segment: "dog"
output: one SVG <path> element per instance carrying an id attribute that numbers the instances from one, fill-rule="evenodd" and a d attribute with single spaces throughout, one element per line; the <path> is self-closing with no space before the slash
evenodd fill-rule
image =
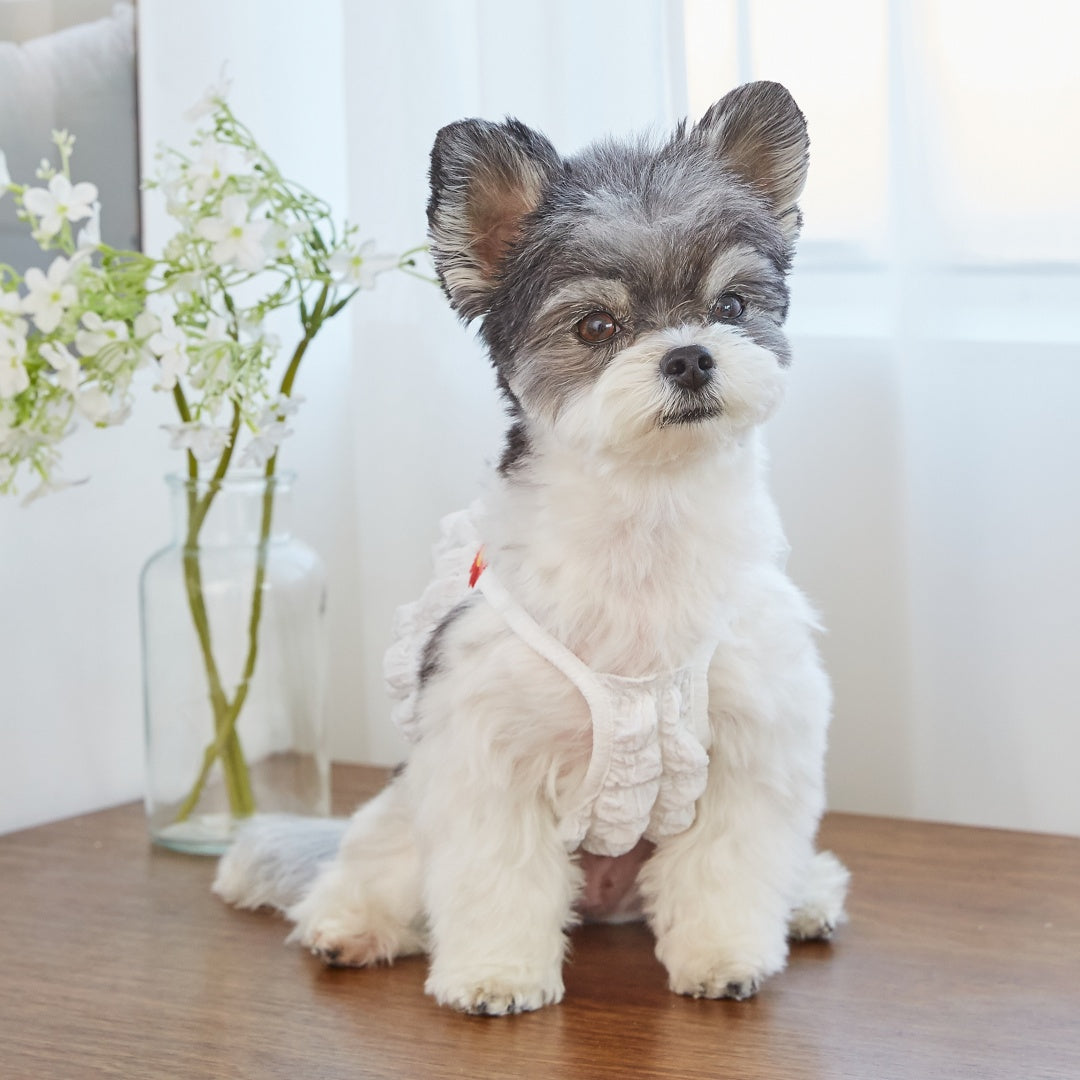
<path id="1" fill-rule="evenodd" d="M 783 330 L 809 145 L 804 116 L 782 85 L 760 82 L 741 85 L 665 142 L 602 143 L 563 159 L 544 136 L 517 121 L 462 120 L 439 131 L 430 160 L 429 242 L 438 276 L 456 313 L 480 326 L 511 420 L 503 454 L 481 503 L 445 522 L 434 582 L 417 604 L 403 610 L 389 664 L 411 756 L 386 789 L 346 822 L 256 821 L 224 856 L 213 888 L 227 901 L 244 907 L 278 906 L 295 925 L 290 937 L 333 965 L 369 966 L 421 951 L 431 955 L 426 991 L 440 1003 L 469 1013 L 503 1016 L 561 1001 L 568 928 L 581 919 L 647 919 L 673 992 L 697 997 L 745 999 L 785 966 L 789 940 L 829 937 L 843 918 L 848 871 L 813 843 L 824 804 L 823 764 L 832 693 L 815 645 L 816 616 L 782 569 L 788 548 L 766 484 L 761 428 L 781 399 L 791 355 Z"/>

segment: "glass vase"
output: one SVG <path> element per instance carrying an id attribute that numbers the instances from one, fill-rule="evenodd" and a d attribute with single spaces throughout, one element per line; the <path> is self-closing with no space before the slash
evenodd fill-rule
<path id="1" fill-rule="evenodd" d="M 174 519 L 174 541 L 148 559 L 140 578 L 146 745 L 146 808 L 151 839 L 157 844 L 187 852 L 217 854 L 226 848 L 240 822 L 256 813 L 279 812 L 320 815 L 329 813 L 329 769 L 324 720 L 325 646 L 325 574 L 316 552 L 288 532 L 292 475 L 263 476 L 260 472 L 211 481 L 168 476 Z"/>

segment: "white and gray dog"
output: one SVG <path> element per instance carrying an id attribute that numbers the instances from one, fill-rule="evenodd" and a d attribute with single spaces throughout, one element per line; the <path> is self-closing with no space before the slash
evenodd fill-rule
<path id="1" fill-rule="evenodd" d="M 238 906 L 279 906 L 296 925 L 291 936 L 333 965 L 367 966 L 424 950 L 431 955 L 426 989 L 438 1002 L 473 1013 L 506 1014 L 560 1001 L 567 928 L 580 919 L 647 919 L 674 992 L 701 997 L 745 999 L 785 964 L 789 939 L 826 938 L 842 918 L 848 873 L 830 853 L 815 853 L 831 695 L 813 639 L 815 615 L 782 570 L 787 546 L 767 487 L 759 428 L 781 400 L 790 353 L 782 328 L 809 149 L 804 117 L 783 86 L 761 82 L 740 86 L 662 145 L 604 143 L 563 159 L 543 136 L 517 122 L 461 121 L 439 131 L 431 158 L 430 237 L 436 268 L 452 305 L 464 320 L 478 319 L 512 418 L 505 451 L 482 503 L 446 522 L 436 582 L 399 620 L 398 664 L 408 670 L 396 716 L 415 745 L 404 769 L 347 823 L 269 821 L 251 826 L 222 860 L 214 890 Z"/>

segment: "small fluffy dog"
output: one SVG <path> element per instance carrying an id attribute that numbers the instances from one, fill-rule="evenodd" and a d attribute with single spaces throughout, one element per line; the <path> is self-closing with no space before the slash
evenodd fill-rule
<path id="1" fill-rule="evenodd" d="M 693 996 L 744 999 L 785 965 L 789 939 L 826 938 L 842 918 L 847 872 L 831 854 L 815 854 L 831 693 L 813 641 L 814 614 L 782 570 L 787 546 L 767 487 L 759 428 L 780 402 L 791 353 L 782 331 L 808 155 L 805 119 L 783 86 L 761 82 L 740 86 L 662 145 L 604 143 L 563 159 L 543 136 L 518 122 L 461 121 L 440 130 L 431 157 L 430 236 L 435 265 L 452 305 L 464 320 L 478 319 L 513 420 L 500 465 L 482 504 L 445 522 L 435 584 L 402 616 L 390 663 L 403 731 L 416 742 L 404 769 L 347 823 L 268 821 L 251 826 L 222 861 L 214 890 L 239 906 L 278 905 L 296 925 L 291 936 L 333 965 L 366 966 L 426 950 L 431 960 L 426 990 L 441 1003 L 472 1013 L 507 1014 L 560 1001 L 567 928 L 580 918 L 648 920 L 673 991 Z"/>

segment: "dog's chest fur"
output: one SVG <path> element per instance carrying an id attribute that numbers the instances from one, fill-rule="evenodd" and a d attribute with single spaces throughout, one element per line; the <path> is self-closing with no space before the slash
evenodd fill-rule
<path id="1" fill-rule="evenodd" d="M 524 468 L 505 478 L 492 500 L 485 533 L 501 579 L 539 623 L 594 670 L 633 677 L 681 668 L 722 633 L 743 580 L 764 562 L 770 562 L 783 541 L 776 514 L 760 480 L 760 450 L 755 434 L 705 456 L 644 470 L 639 467 L 599 469 L 553 447 L 543 448 Z"/>

